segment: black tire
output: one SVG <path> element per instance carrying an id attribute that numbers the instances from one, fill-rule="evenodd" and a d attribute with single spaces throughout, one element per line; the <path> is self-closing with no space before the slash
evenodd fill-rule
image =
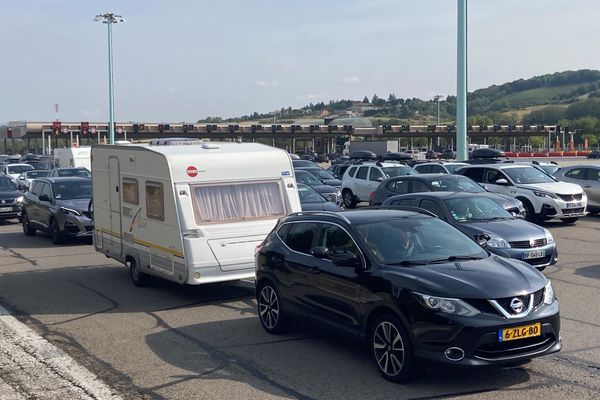
<path id="1" fill-rule="evenodd" d="M 571 224 L 575 223 L 579 218 L 577 217 L 573 217 L 575 218 L 561 218 L 561 221 L 565 222 L 563 223 Z"/>
<path id="2" fill-rule="evenodd" d="M 543 272 L 547 267 L 548 266 L 544 266 L 542 267 L 536 267 L 536 268 L 539 272 Z"/>
<path id="3" fill-rule="evenodd" d="M 600 210 L 596 209 L 592 210 L 588 210 L 589 214 L 592 215 L 598 215 L 596 214 L 600 213 Z"/>
<path id="4" fill-rule="evenodd" d="M 533 223 L 539 223 L 540 221 L 540 217 L 536 214 L 534 209 L 532 205 L 529 201 L 522 199 L 524 200 L 521 200 L 526 211 L 526 220 Z"/>
<path id="5" fill-rule="evenodd" d="M 63 243 L 64 241 L 64 237 L 62 232 L 60 232 L 60 229 L 55 219 L 51 219 L 49 226 L 49 231 L 52 242 L 57 245 Z"/>
<path id="6" fill-rule="evenodd" d="M 130 276 L 133 283 L 137 287 L 145 287 L 149 285 L 150 279 L 149 275 L 142 272 L 137 264 L 136 260 L 131 257 L 128 261 L 130 272 Z"/>
<path id="7" fill-rule="evenodd" d="M 271 334 L 281 334 L 286 332 L 289 328 L 288 317 L 283 310 L 282 305 L 281 298 L 275 285 L 269 281 L 263 283 L 262 282 L 257 291 L 257 306 L 259 319 L 264 329 Z"/>
<path id="8" fill-rule="evenodd" d="M 24 213 L 22 216 L 22 223 L 23 231 L 26 236 L 34 236 L 36 232 L 36 228 L 31 227 L 27 214 Z"/>
<path id="9" fill-rule="evenodd" d="M 410 338 L 400 319 L 395 315 L 386 313 L 378 317 L 371 326 L 370 343 L 371 348 L 376 367 L 380 373 L 386 380 L 397 383 L 410 381 L 419 373 L 420 369 L 417 364 L 414 357 L 412 343 Z"/>
<path id="10" fill-rule="evenodd" d="M 357 203 L 351 190 L 347 189 L 345 189 L 342 193 L 343 205 L 344 203 L 345 208 L 351 209 L 355 208 Z"/>

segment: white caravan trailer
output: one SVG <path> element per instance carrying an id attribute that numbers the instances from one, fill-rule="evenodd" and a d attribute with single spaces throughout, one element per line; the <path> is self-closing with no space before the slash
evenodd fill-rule
<path id="1" fill-rule="evenodd" d="M 83 167 L 91 171 L 91 147 L 87 146 L 83 147 L 61 148 L 57 148 L 53 150 L 54 164 L 55 167 L 64 168 L 79 167 Z"/>
<path id="2" fill-rule="evenodd" d="M 96 250 L 127 265 L 130 269 L 132 280 L 138 286 L 144 286 L 149 274 L 180 283 L 196 284 L 254 278 L 254 251 L 272 229 L 280 217 L 301 210 L 291 159 L 285 151 L 256 143 L 217 143 L 186 139 L 153 140 L 149 145 L 99 145 L 92 148 L 94 231 L 94 245 Z"/>

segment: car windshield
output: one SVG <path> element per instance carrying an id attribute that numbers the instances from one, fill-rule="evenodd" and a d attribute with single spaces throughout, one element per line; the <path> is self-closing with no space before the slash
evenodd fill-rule
<path id="1" fill-rule="evenodd" d="M 306 184 L 311 186 L 316 185 L 321 185 L 321 183 L 319 180 L 309 173 L 304 171 L 296 171 L 296 178 L 297 182 Z"/>
<path id="2" fill-rule="evenodd" d="M 420 216 L 415 217 L 395 218 L 386 220 L 360 224 L 356 225 L 356 230 L 362 238 L 372 256 L 382 264 L 423 264 L 455 258 L 487 258 L 487 253 L 473 241 L 457 229 L 438 218 Z"/>
<path id="3" fill-rule="evenodd" d="M 435 191 L 464 192 L 478 193 L 487 191 L 485 189 L 469 178 L 465 177 L 453 176 L 444 176 L 430 181 L 430 184 L 434 192 Z"/>
<path id="4" fill-rule="evenodd" d="M 42 170 L 44 171 L 39 171 L 35 170 L 37 171 L 29 171 L 25 173 L 26 179 L 32 179 L 37 178 L 44 177 L 48 176 L 49 172 L 50 171 Z"/>
<path id="5" fill-rule="evenodd" d="M 321 179 L 336 179 L 335 176 L 328 171 L 324 170 L 312 170 L 313 174 L 317 176 Z"/>
<path id="6" fill-rule="evenodd" d="M 418 174 L 417 171 L 410 167 L 404 166 L 397 166 L 393 167 L 384 167 L 382 168 L 384 173 L 387 177 L 393 177 Z"/>
<path id="7" fill-rule="evenodd" d="M 557 165 L 541 165 L 543 166 L 539 166 L 545 171 L 545 173 L 549 175 L 553 175 L 557 172 L 560 167 Z"/>
<path id="8" fill-rule="evenodd" d="M 9 178 L 3 176 L 1 177 L 0 178 L 0 190 L 17 190 L 16 186 L 14 184 Z"/>
<path id="9" fill-rule="evenodd" d="M 33 168 L 33 167 L 29 165 L 13 165 L 7 167 L 7 172 L 10 174 L 19 174 L 26 171 L 34 169 Z"/>
<path id="10" fill-rule="evenodd" d="M 546 183 L 550 183 L 555 182 L 553 179 L 543 172 L 535 168 L 529 166 L 527 167 L 507 168 L 502 170 L 516 183 L 519 184 L 529 184 Z"/>
<path id="11" fill-rule="evenodd" d="M 513 216 L 495 202 L 485 197 L 477 197 L 461 197 L 453 199 L 447 199 L 443 201 L 451 216 L 458 222 L 474 222 L 513 219 Z"/>
<path id="12" fill-rule="evenodd" d="M 92 198 L 92 182 L 85 180 L 73 180 L 75 181 L 58 182 L 53 184 L 53 188 L 54 196 L 57 199 L 66 200 Z"/>
<path id="13" fill-rule="evenodd" d="M 450 174 L 453 174 L 458 170 L 464 167 L 470 165 L 468 164 L 446 164 L 445 166 L 447 170 L 448 170 Z"/>
<path id="14" fill-rule="evenodd" d="M 91 173 L 86 169 L 60 169 L 62 170 L 58 170 L 58 176 L 61 177 L 86 177 L 91 178 Z"/>
<path id="15" fill-rule="evenodd" d="M 328 201 L 317 192 L 309 186 L 300 184 L 298 186 L 298 191 L 301 203 L 324 203 Z"/>

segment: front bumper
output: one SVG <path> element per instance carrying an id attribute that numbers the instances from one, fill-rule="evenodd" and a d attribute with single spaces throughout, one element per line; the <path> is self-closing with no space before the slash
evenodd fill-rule
<path id="1" fill-rule="evenodd" d="M 21 216 L 21 206 L 18 204 L 13 204 L 0 204 L 0 220 L 10 219 L 15 218 L 20 218 Z"/>
<path id="2" fill-rule="evenodd" d="M 556 243 L 533 248 L 492 248 L 486 247 L 486 249 L 493 253 L 503 257 L 518 259 L 536 267 L 543 267 L 556 264 L 558 260 L 558 253 Z M 529 252 L 544 251 L 544 256 L 542 257 L 525 259 L 525 255 Z"/>
<path id="3" fill-rule="evenodd" d="M 85 215 L 80 216 L 68 215 L 64 217 L 62 231 L 64 235 L 76 238 L 93 237 L 93 221 Z"/>
<path id="4" fill-rule="evenodd" d="M 543 304 L 526 317 L 515 319 L 506 319 L 499 316 L 486 313 L 482 313 L 474 317 L 459 317 L 437 314 L 437 324 L 429 326 L 425 329 L 413 330 L 415 337 L 415 357 L 439 363 L 468 366 L 497 365 L 522 362 L 537 357 L 560 351 L 562 347 L 562 343 L 560 335 L 560 321 L 558 301 L 550 305 Z M 498 338 L 500 331 L 505 328 L 524 326 L 535 323 L 541 323 L 541 335 L 529 338 L 500 342 Z M 458 348 L 464 352 L 464 356 L 461 360 L 452 361 L 444 354 L 448 348 Z"/>
<path id="5" fill-rule="evenodd" d="M 568 202 L 558 199 L 552 199 L 552 201 L 545 200 L 541 208 L 540 215 L 547 220 L 552 219 L 575 218 L 585 217 L 587 214 L 586 210 L 587 204 L 587 198 L 584 197 L 581 201 L 573 202 Z M 577 207 L 570 207 L 574 205 Z"/>

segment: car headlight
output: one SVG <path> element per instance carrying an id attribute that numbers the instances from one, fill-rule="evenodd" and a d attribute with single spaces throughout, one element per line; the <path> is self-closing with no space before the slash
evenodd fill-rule
<path id="1" fill-rule="evenodd" d="M 432 310 L 443 312 L 448 314 L 464 316 L 473 316 L 479 314 L 479 311 L 462 300 L 458 299 L 432 296 L 419 293 L 413 292 L 424 306 Z"/>
<path id="2" fill-rule="evenodd" d="M 536 196 L 540 197 L 544 197 L 557 198 L 557 196 L 552 193 L 537 190 L 533 190 L 533 192 Z"/>
<path id="3" fill-rule="evenodd" d="M 500 237 L 496 236 L 490 236 L 490 239 L 486 242 L 486 246 L 493 248 L 509 248 L 511 247 L 509 243 L 507 241 Z"/>
<path id="4" fill-rule="evenodd" d="M 24 197 L 22 196 L 18 197 L 13 201 L 16 203 L 22 203 L 24 199 Z"/>
<path id="5" fill-rule="evenodd" d="M 69 208 L 65 207 L 61 207 L 60 210 L 63 214 L 68 215 L 80 216 L 81 214 L 80 212 L 74 209 Z"/>
<path id="6" fill-rule="evenodd" d="M 556 299 L 555 293 L 551 283 L 549 280 L 545 287 L 544 296 L 544 304 L 549 305 L 553 303 Z"/>
<path id="7" fill-rule="evenodd" d="M 341 191 L 340 189 L 336 189 L 336 197 L 339 197 L 337 198 L 341 197 Z"/>
<path id="8" fill-rule="evenodd" d="M 547 244 L 550 244 L 555 242 L 555 241 L 552 235 L 549 230 L 545 229 L 545 235 Z"/>

